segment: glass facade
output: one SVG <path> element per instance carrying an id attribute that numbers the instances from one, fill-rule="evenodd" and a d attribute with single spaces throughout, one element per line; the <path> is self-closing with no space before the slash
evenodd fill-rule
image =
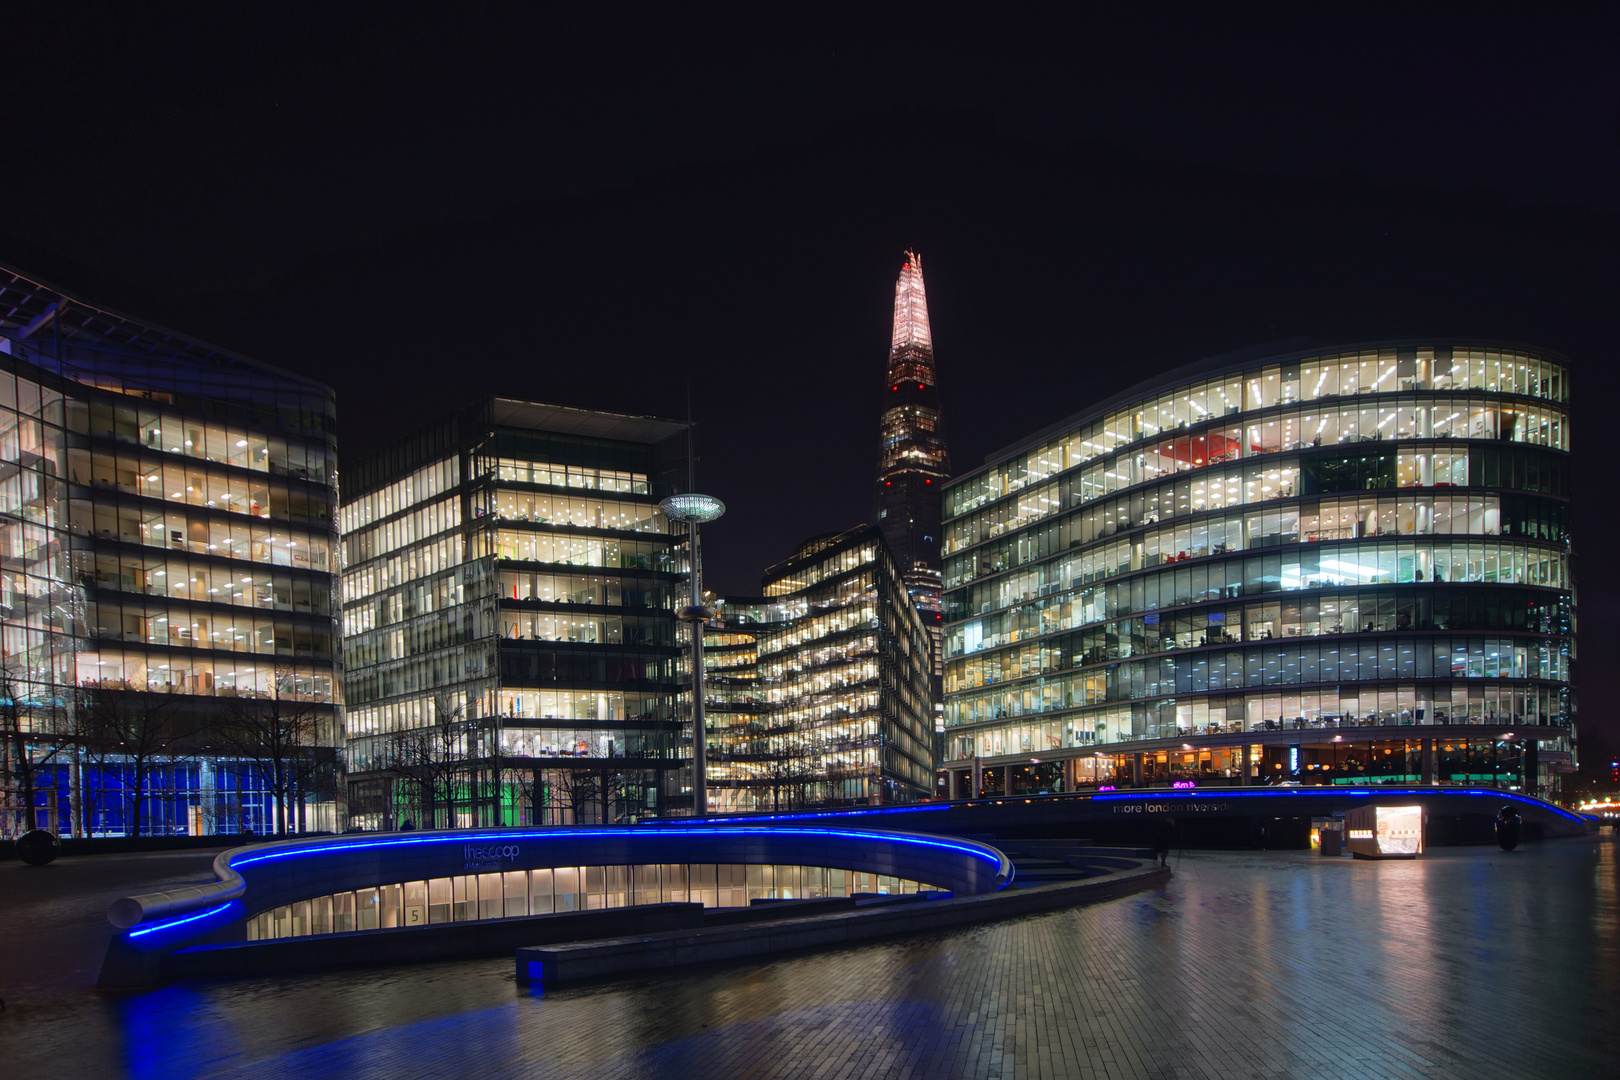
<path id="1" fill-rule="evenodd" d="M 335 593 L 337 480 L 333 393 L 317 383 L 95 307 L 8 271 L 0 271 L 0 591 L 8 777 L 22 777 L 9 799 L 8 828 L 41 823 L 43 812 L 63 832 L 118 835 L 334 827 L 338 821 L 334 751 L 343 741 Z M 265 780 L 264 771 L 297 779 Z"/>
<path id="2" fill-rule="evenodd" d="M 391 884 L 317 897 L 273 908 L 248 918 L 245 929 L 249 941 L 488 919 L 513 918 L 663 903 L 700 903 L 707 907 L 746 907 L 756 899 L 797 899 L 911 894 L 939 892 L 936 886 L 912 880 L 833 868 L 763 864 L 658 864 L 566 867 L 489 872 Z"/>
<path id="3" fill-rule="evenodd" d="M 910 251 L 896 285 L 891 347 L 887 363 L 878 471 L 873 511 L 914 603 L 920 608 L 934 651 L 932 670 L 933 701 L 937 703 L 942 670 L 939 649 L 942 627 L 940 569 L 940 495 L 951 468 L 944 434 L 927 302 L 919 255 Z"/>
<path id="4" fill-rule="evenodd" d="M 1093 750 L 1107 744 L 1298 727 L 1499 724 L 1558 730 L 1548 747 L 1563 750 L 1573 718 L 1570 673 L 1575 627 L 1569 534 L 1568 379 L 1564 361 L 1542 351 L 1417 341 L 1244 361 L 1213 359 L 1131 391 L 949 484 L 944 493 L 946 758 L 952 761 Z M 1264 776 L 1252 759 L 1244 781 Z"/>
<path id="5" fill-rule="evenodd" d="M 710 799 L 726 811 L 757 811 L 911 801 L 929 792 L 933 756 L 929 680 L 930 647 L 924 624 L 878 528 L 863 526 L 849 532 L 816 537 L 802 545 L 792 558 L 765 571 L 763 597 L 720 599 L 706 632 Z"/>
<path id="6" fill-rule="evenodd" d="M 684 539 L 656 509 L 684 461 L 683 424 L 493 398 L 364 462 L 349 474 L 342 516 L 344 546 L 343 598 L 354 820 L 369 827 L 486 825 L 610 821 L 681 806 L 692 749 L 681 733 L 677 704 L 680 676 L 675 609 L 686 580 Z"/>
<path id="7" fill-rule="evenodd" d="M 804 756 L 789 720 L 775 720 L 759 665 L 759 640 L 788 623 L 788 609 L 762 597 L 725 597 L 714 601 L 716 616 L 705 629 L 705 718 L 710 734 L 707 754 L 710 804 L 718 812 L 784 809 L 804 802 L 805 794 L 800 789 L 808 770 L 797 767 Z"/>

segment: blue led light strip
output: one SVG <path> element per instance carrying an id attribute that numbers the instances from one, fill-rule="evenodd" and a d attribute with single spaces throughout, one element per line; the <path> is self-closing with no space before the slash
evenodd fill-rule
<path id="1" fill-rule="evenodd" d="M 748 835 L 793 836 L 818 835 L 847 839 L 887 841 L 940 848 L 977 857 L 1000 867 L 999 859 L 986 850 L 945 839 L 891 834 L 874 834 L 852 830 L 828 828 L 796 828 L 787 833 L 772 829 L 746 826 L 700 827 L 663 831 L 615 829 L 582 829 L 534 831 L 504 830 L 496 832 L 460 832 L 326 843 L 253 853 L 231 861 L 231 867 L 236 868 L 287 858 L 312 856 L 332 852 L 424 844 L 464 844 L 505 840 L 538 840 L 580 837 L 619 837 L 657 836 L 670 839 L 691 834 L 729 836 Z"/>
<path id="2" fill-rule="evenodd" d="M 161 930 L 169 929 L 220 914 L 231 907 L 232 901 L 201 911 L 138 926 L 127 931 L 127 935 L 132 939 Z"/>

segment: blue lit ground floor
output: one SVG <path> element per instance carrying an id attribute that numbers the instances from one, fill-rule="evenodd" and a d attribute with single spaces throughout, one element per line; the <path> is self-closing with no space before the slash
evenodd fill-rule
<path id="1" fill-rule="evenodd" d="M 315 789 L 293 793 L 291 799 L 278 800 L 262 763 L 222 757 L 189 756 L 182 759 L 143 763 L 109 754 L 93 763 L 64 754 L 34 767 L 33 792 L 26 793 L 13 774 L 4 796 L 4 813 L 0 815 L 0 835 L 14 835 L 40 828 L 63 837 L 90 838 L 275 835 L 281 822 L 291 832 L 338 831 L 337 803 Z"/>
<path id="2" fill-rule="evenodd" d="M 1279 785 L 1296 786 L 1449 784 L 1496 788 L 1553 799 L 1574 767 L 1569 728 L 1521 725 L 1333 726 L 1303 725 L 1275 730 L 1204 733 L 1078 749 L 1059 749 L 945 762 L 939 772 L 939 795 L 949 800 L 1142 788 L 1212 788 Z"/>

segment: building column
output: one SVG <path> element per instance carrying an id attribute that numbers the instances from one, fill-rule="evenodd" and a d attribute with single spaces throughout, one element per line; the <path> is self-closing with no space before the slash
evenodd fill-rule
<path id="1" fill-rule="evenodd" d="M 1435 784 L 1435 740 L 1431 737 L 1426 737 L 1422 739 L 1421 752 L 1421 783 L 1428 785 Z"/>
<path id="2" fill-rule="evenodd" d="M 1540 797 L 1541 787 L 1539 772 L 1539 742 L 1531 738 L 1523 743 L 1521 754 L 1522 758 L 1522 792 Z"/>
<path id="3" fill-rule="evenodd" d="M 1003 767 L 1003 797 L 1007 797 L 1011 795 L 1012 773 L 1013 766 L 1007 765 Z"/>
<path id="4" fill-rule="evenodd" d="M 978 799 L 983 789 L 983 767 L 982 758 L 976 756 L 973 760 L 971 776 L 972 780 L 972 791 L 971 798 Z"/>
<path id="5" fill-rule="evenodd" d="M 1240 777 L 1240 786 L 1249 786 L 1251 782 L 1252 754 L 1252 745 L 1246 742 L 1242 746 Z"/>
<path id="6" fill-rule="evenodd" d="M 1134 787 L 1141 787 L 1143 782 L 1143 752 L 1136 752 L 1132 754 L 1132 781 Z"/>

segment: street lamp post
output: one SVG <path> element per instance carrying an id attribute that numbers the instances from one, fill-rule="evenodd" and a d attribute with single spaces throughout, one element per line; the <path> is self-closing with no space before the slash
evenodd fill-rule
<path id="1" fill-rule="evenodd" d="M 719 519 L 725 512 L 725 505 L 718 498 L 694 493 L 669 496 L 659 503 L 661 512 L 669 519 L 687 524 L 689 530 L 691 603 L 678 612 L 678 618 L 692 625 L 692 706 L 694 761 L 694 816 L 701 816 L 707 812 L 706 753 L 706 729 L 704 715 L 704 626 L 713 616 L 713 610 L 704 605 L 701 578 L 700 524 Z"/>

